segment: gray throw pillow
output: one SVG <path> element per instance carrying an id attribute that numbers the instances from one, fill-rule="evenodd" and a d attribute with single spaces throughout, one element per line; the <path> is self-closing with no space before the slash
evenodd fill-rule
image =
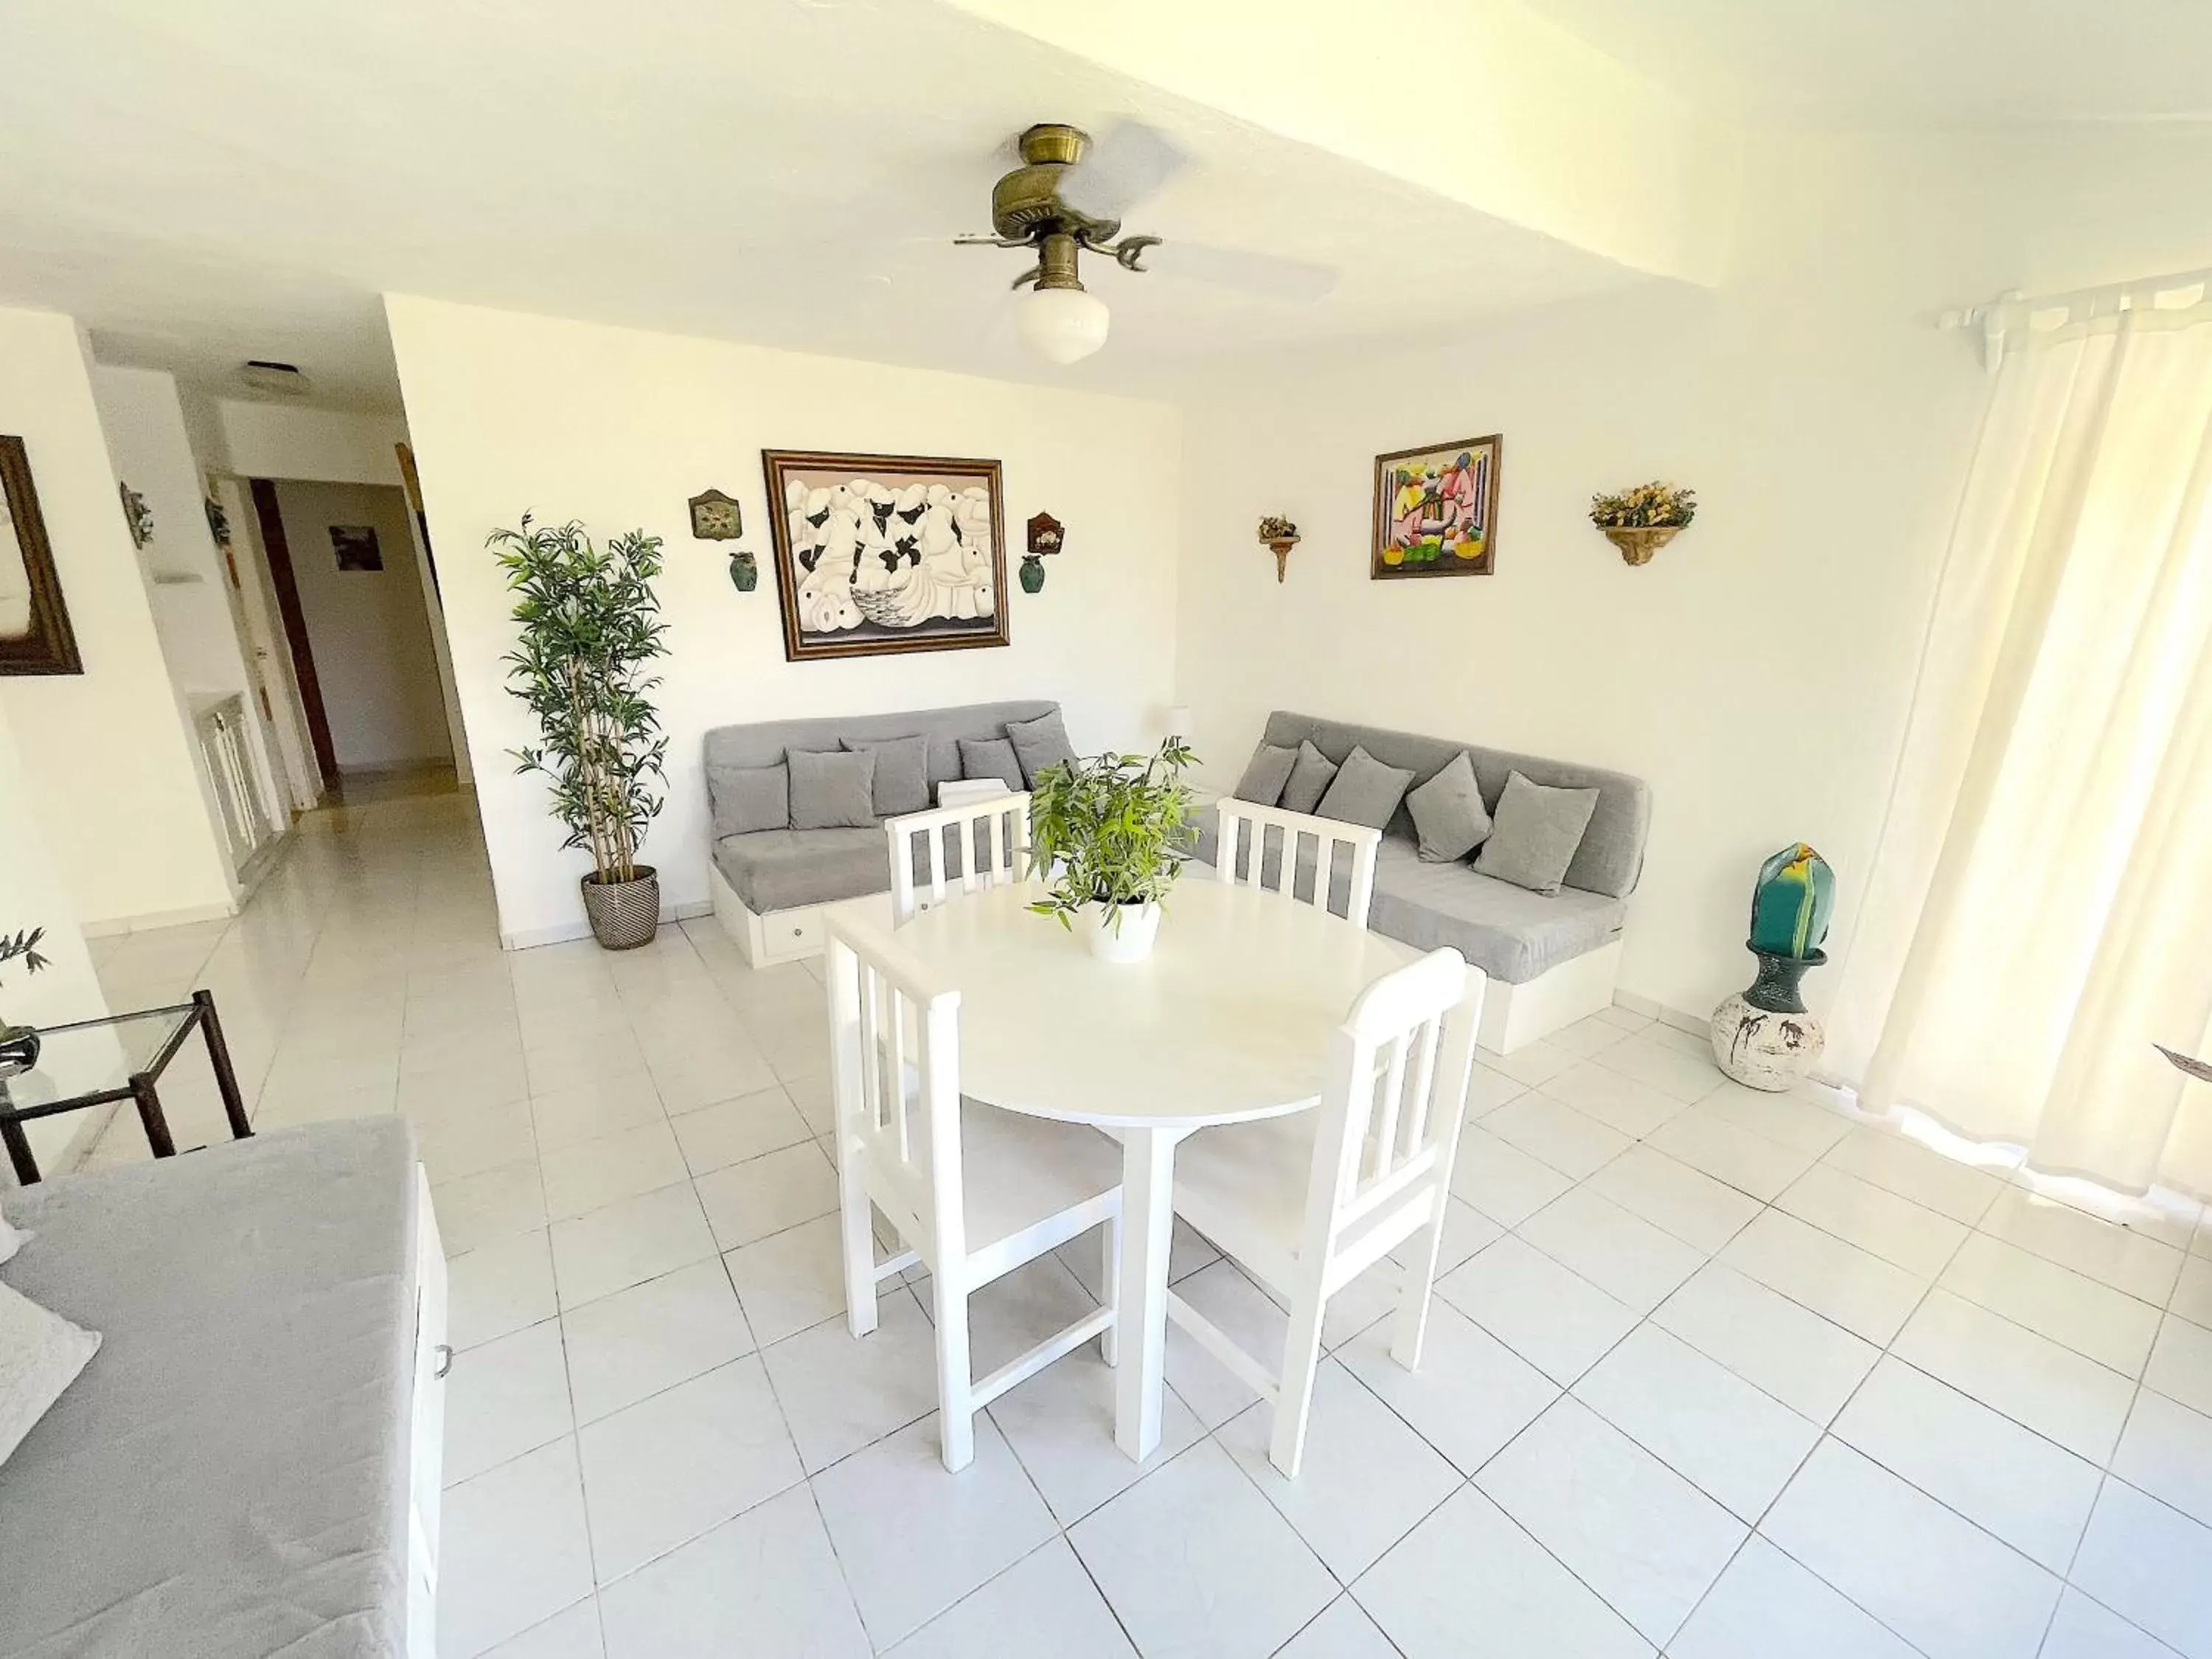
<path id="1" fill-rule="evenodd" d="M 790 775 L 791 827 L 796 830 L 840 828 L 873 828 L 878 823 L 872 803 L 875 757 L 868 752 L 791 750 L 786 756 Z"/>
<path id="2" fill-rule="evenodd" d="M 1560 788 L 1536 785 L 1516 770 L 1510 773 L 1499 801 L 1490 835 L 1472 866 L 1477 871 L 1543 895 L 1558 892 L 1599 799 L 1599 790 Z"/>
<path id="3" fill-rule="evenodd" d="M 0 1462 L 3 1463 L 87 1364 L 101 1344 L 100 1334 L 84 1330 L 0 1283 Z"/>
<path id="4" fill-rule="evenodd" d="M 1403 799 L 1413 779 L 1413 772 L 1385 766 L 1359 746 L 1355 746 L 1338 771 L 1318 806 L 1318 816 L 1379 830 L 1384 828 Z"/>
<path id="5" fill-rule="evenodd" d="M 1334 777 L 1339 768 L 1308 740 L 1301 740 L 1292 768 L 1278 803 L 1284 810 L 1312 815 Z"/>
<path id="6" fill-rule="evenodd" d="M 1232 793 L 1235 799 L 1269 806 L 1276 805 L 1280 800 L 1297 757 L 1297 750 L 1288 747 L 1263 743 L 1257 745 L 1243 776 Z"/>
<path id="7" fill-rule="evenodd" d="M 769 766 L 745 768 L 719 765 L 708 767 L 714 838 L 766 830 L 782 830 L 790 826 L 788 771 L 784 763 Z"/>
<path id="8" fill-rule="evenodd" d="M 1429 781 L 1411 791 L 1406 799 L 1419 836 L 1419 858 L 1424 861 L 1447 862 L 1463 859 L 1492 833 L 1492 820 L 1481 797 L 1469 757 L 1463 750 Z"/>
<path id="9" fill-rule="evenodd" d="M 1015 751 L 1026 787 L 1034 788 L 1042 772 L 1049 767 L 1073 761 L 1077 757 L 1066 732 L 1060 711 L 1056 710 L 1030 721 L 1007 723 L 1005 729 Z"/>
<path id="10" fill-rule="evenodd" d="M 926 734 L 857 741 L 848 738 L 841 741 L 844 751 L 869 753 L 874 756 L 873 803 L 876 814 L 884 818 L 926 811 L 931 803 L 928 769 L 930 739 Z"/>
<path id="11" fill-rule="evenodd" d="M 958 738 L 963 777 L 970 780 L 995 779 L 1003 781 L 1010 791 L 1019 793 L 1026 787 L 1013 743 L 1008 738 L 979 739 Z"/>

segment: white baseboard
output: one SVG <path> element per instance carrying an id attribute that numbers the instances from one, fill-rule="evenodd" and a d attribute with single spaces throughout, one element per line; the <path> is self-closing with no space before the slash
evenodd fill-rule
<path id="1" fill-rule="evenodd" d="M 501 949 L 516 951 L 589 939 L 592 935 L 587 921 L 581 920 L 544 927 L 501 933 Z M 674 904 L 664 902 L 660 911 L 660 922 L 663 926 L 713 914 L 714 907 L 711 899 Z"/>
<path id="2" fill-rule="evenodd" d="M 80 931 L 86 939 L 100 939 L 212 921 L 228 921 L 239 912 L 235 904 L 227 903 L 88 921 L 81 925 Z"/>
<path id="3" fill-rule="evenodd" d="M 1618 990 L 1613 999 L 1615 1004 L 1627 1011 L 1688 1032 L 1703 1033 L 1710 1030 L 1711 1013 L 1702 1015 L 1669 1007 L 1656 1001 L 1625 990 Z"/>

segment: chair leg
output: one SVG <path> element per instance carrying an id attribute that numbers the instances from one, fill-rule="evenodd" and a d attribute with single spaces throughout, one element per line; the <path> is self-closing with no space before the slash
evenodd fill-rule
<path id="1" fill-rule="evenodd" d="M 1413 1237 L 1413 1261 L 1402 1269 L 1399 1304 L 1394 1316 L 1391 1352 L 1395 1362 L 1409 1371 L 1417 1369 L 1420 1360 L 1446 1207 L 1440 1196 L 1430 1221 Z"/>
<path id="2" fill-rule="evenodd" d="M 1118 1365 L 1120 1294 L 1121 1221 L 1118 1216 L 1110 1217 L 1102 1229 L 1103 1245 L 1102 1304 L 1116 1311 L 1116 1323 L 1107 1328 L 1099 1339 L 1102 1358 L 1110 1368 Z"/>
<path id="3" fill-rule="evenodd" d="M 1285 1478 L 1296 1479 L 1299 1469 L 1321 1351 L 1321 1329 L 1324 1303 L 1317 1292 L 1299 1298 L 1292 1312 L 1280 1384 L 1275 1407 L 1270 1447 L 1270 1461 Z"/>
<path id="4" fill-rule="evenodd" d="M 862 1174 L 860 1156 L 848 1149 L 839 1171 L 842 1249 L 848 1306 L 848 1328 L 854 1336 L 865 1336 L 878 1328 L 878 1306 L 872 1229 L 872 1207 Z"/>
<path id="5" fill-rule="evenodd" d="M 940 1261 L 932 1279 L 939 1387 L 941 1452 L 945 1468 L 956 1473 L 968 1466 L 974 1458 L 974 1407 L 972 1402 L 967 1296 L 956 1264 Z"/>

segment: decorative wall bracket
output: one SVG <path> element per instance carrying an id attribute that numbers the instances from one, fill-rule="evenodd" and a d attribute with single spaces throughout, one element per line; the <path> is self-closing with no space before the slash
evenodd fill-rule
<path id="1" fill-rule="evenodd" d="M 1279 585 L 1285 580 L 1287 557 L 1290 550 L 1301 539 L 1296 523 L 1279 515 L 1269 515 L 1261 520 L 1258 529 L 1258 539 L 1273 553 L 1276 563 Z"/>

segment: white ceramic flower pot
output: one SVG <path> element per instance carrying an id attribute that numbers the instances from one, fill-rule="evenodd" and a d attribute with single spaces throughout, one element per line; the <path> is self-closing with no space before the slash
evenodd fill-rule
<path id="1" fill-rule="evenodd" d="M 1083 923 L 1091 954 L 1104 962 L 1133 963 L 1143 960 L 1151 953 L 1158 929 L 1162 909 L 1157 903 L 1115 906 L 1092 904 L 1085 907 Z"/>

